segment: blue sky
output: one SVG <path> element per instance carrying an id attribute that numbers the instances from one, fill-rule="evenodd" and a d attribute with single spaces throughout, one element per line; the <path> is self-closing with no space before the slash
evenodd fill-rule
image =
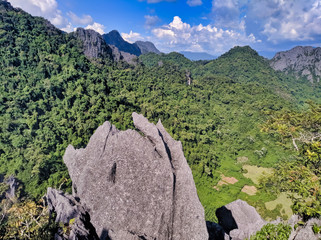
<path id="1" fill-rule="evenodd" d="M 58 27 L 68 32 L 72 31 L 77 27 L 91 28 L 101 33 L 106 33 L 115 29 L 119 31 L 125 39 L 131 42 L 138 40 L 145 40 L 152 41 L 161 52 L 184 51 L 205 52 L 218 56 L 235 46 L 249 45 L 265 57 L 272 57 L 278 51 L 287 50 L 298 45 L 308 45 L 317 47 L 321 46 L 321 0 L 90 0 L 8 0 L 13 6 L 18 7 L 34 15 L 45 17 Z"/>

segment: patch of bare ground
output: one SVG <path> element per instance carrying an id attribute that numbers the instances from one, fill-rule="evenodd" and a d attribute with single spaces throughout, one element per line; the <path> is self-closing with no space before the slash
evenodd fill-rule
<path id="1" fill-rule="evenodd" d="M 256 194 L 257 190 L 258 189 L 254 186 L 251 186 L 245 185 L 242 189 L 241 191 L 247 194 L 252 196 Z"/>
<path id="2" fill-rule="evenodd" d="M 220 189 L 219 187 L 226 184 L 226 185 L 229 184 L 234 184 L 239 181 L 236 178 L 232 177 L 227 177 L 223 175 L 225 174 L 221 174 L 221 179 L 216 186 L 212 187 L 216 190 L 219 191 Z"/>

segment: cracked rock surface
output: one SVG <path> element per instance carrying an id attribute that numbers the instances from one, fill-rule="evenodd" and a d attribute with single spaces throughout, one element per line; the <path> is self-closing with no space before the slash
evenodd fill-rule
<path id="1" fill-rule="evenodd" d="M 156 239 L 208 239 L 203 207 L 198 198 L 192 174 L 183 153 L 181 142 L 174 140 L 166 131 L 160 121 L 155 125 L 141 115 L 133 113 L 134 126 L 141 132 L 131 130 L 119 131 L 107 121 L 98 128 L 91 138 L 86 148 L 76 150 L 70 144 L 64 156 L 64 161 L 68 168 L 73 184 L 73 195 L 79 197 L 90 214 L 91 221 L 101 239 L 145 239 L 149 240 Z"/>

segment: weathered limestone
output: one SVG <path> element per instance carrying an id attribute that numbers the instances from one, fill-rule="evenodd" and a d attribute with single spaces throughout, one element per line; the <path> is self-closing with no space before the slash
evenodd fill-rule
<path id="1" fill-rule="evenodd" d="M 141 115 L 133 113 L 134 126 L 143 134 L 133 130 L 119 131 L 107 121 L 99 127 L 91 138 L 85 149 L 75 150 L 72 146 L 68 147 L 64 156 L 64 161 L 68 168 L 73 184 L 74 195 L 80 198 L 83 205 L 88 209 L 92 223 L 101 239 L 108 237 L 113 240 L 124 239 L 196 239 L 209 239 L 206 227 L 203 208 L 198 198 L 192 174 L 184 156 L 181 143 L 171 138 L 159 121 L 156 126 Z"/>

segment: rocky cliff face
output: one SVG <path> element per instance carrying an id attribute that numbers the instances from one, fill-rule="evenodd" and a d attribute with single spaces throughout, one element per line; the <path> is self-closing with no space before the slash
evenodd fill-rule
<path id="1" fill-rule="evenodd" d="M 122 61 L 126 62 L 131 65 L 136 65 L 138 62 L 138 58 L 137 56 L 126 52 L 120 51 L 117 47 L 113 45 L 109 45 L 109 46 L 112 50 L 113 59 L 117 62 Z"/>
<path id="2" fill-rule="evenodd" d="M 79 39 L 83 44 L 83 50 L 85 55 L 89 58 L 108 58 L 113 59 L 112 54 L 112 49 L 106 44 L 104 40 L 100 34 L 93 30 L 88 29 L 88 30 L 81 28 L 79 28 L 74 32 L 70 34 L 72 35 Z"/>
<path id="3" fill-rule="evenodd" d="M 99 238 L 93 226 L 90 221 L 90 217 L 88 213 L 82 205 L 78 202 L 76 198 L 70 195 L 49 187 L 46 194 L 45 199 L 47 203 L 49 211 L 56 213 L 56 217 L 55 221 L 65 224 L 70 226 L 70 232 L 68 236 L 65 232 L 61 230 L 55 234 L 55 240 L 98 240 Z M 72 221 L 72 224 L 69 223 Z"/>
<path id="4" fill-rule="evenodd" d="M 298 46 L 290 50 L 278 53 L 270 60 L 270 64 L 273 69 L 283 71 L 287 73 L 291 73 L 292 72 L 296 75 L 300 77 L 305 77 L 311 82 L 319 82 L 321 78 L 321 48 L 315 48 L 307 46 L 307 47 Z"/>
<path id="5" fill-rule="evenodd" d="M 198 198 L 192 174 L 184 156 L 181 143 L 171 138 L 159 121 L 156 126 L 141 115 L 133 113 L 134 124 L 140 132 L 131 130 L 123 131 L 118 130 L 108 122 L 99 127 L 91 138 L 86 148 L 75 150 L 72 146 L 68 147 L 64 156 L 64 161 L 68 168 L 70 176 L 73 182 L 73 193 L 88 210 L 92 223 L 101 239 L 121 240 L 126 239 L 144 239 L 149 240 L 156 239 L 160 240 L 164 239 L 208 239 L 203 207 Z"/>
<path id="6" fill-rule="evenodd" d="M 141 54 L 144 54 L 152 52 L 153 53 L 159 54 L 161 53 L 155 46 L 152 42 L 146 41 L 136 41 L 135 43 L 139 48 L 141 52 Z"/>

